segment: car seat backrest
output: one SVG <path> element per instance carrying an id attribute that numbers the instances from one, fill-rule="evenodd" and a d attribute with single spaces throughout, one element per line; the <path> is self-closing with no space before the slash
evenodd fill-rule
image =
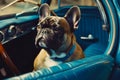
<path id="1" fill-rule="evenodd" d="M 85 9 L 81 9 L 82 14 L 81 19 L 80 21 L 78 30 L 75 31 L 75 34 L 77 38 L 78 43 L 83 46 L 84 49 L 90 45 L 96 42 L 98 42 L 102 44 L 107 44 L 108 42 L 108 32 L 104 31 L 102 28 L 103 23 L 101 18 L 100 15 L 99 11 L 98 11 L 97 7 L 90 7 L 92 8 Z M 96 39 L 92 41 L 87 40 L 83 40 L 79 37 L 88 37 L 88 35 L 91 35 Z"/>

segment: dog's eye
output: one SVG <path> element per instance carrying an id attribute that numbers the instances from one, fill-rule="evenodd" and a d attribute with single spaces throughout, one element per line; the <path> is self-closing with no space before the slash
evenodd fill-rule
<path id="1" fill-rule="evenodd" d="M 60 29 L 57 27 L 53 27 L 53 30 L 58 31 Z"/>
<path id="2" fill-rule="evenodd" d="M 38 26 L 42 25 L 41 24 L 40 21 L 37 25 Z"/>
<path id="3" fill-rule="evenodd" d="M 58 24 L 54 24 L 53 27 L 54 30 L 57 31 L 58 31 L 60 27 L 59 26 Z"/>
<path id="4" fill-rule="evenodd" d="M 41 29 L 41 25 L 37 25 L 37 31 Z"/>

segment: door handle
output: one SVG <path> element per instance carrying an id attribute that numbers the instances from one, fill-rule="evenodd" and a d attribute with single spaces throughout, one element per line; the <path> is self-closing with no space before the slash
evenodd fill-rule
<path id="1" fill-rule="evenodd" d="M 94 39 L 93 35 L 89 34 L 87 37 L 81 36 L 80 38 L 83 40 L 93 40 Z"/>
<path id="2" fill-rule="evenodd" d="M 97 41 L 97 39 L 92 36 L 94 35 L 90 34 L 86 37 L 82 36 L 80 38 L 81 40 L 92 41 Z"/>

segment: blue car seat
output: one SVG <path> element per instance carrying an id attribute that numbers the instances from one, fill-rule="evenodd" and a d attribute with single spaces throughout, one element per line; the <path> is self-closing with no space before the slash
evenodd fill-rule
<path id="1" fill-rule="evenodd" d="M 112 57 L 105 55 L 98 55 L 100 56 L 95 56 L 87 58 L 80 60 L 75 61 L 61 64 L 53 67 L 40 70 L 34 72 L 30 72 L 19 76 L 6 79 L 7 80 L 107 80 L 110 74 L 112 66 L 113 66 L 113 61 Z"/>

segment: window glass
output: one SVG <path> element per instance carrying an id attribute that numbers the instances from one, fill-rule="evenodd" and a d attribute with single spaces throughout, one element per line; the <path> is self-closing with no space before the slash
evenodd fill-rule
<path id="1" fill-rule="evenodd" d="M 61 0 L 61 6 L 68 5 L 74 5 L 87 6 L 95 6 L 95 4 L 94 0 Z"/>
<path id="2" fill-rule="evenodd" d="M 86 6 L 96 6 L 96 4 L 94 0 L 61 0 L 59 1 L 61 1 L 60 4 L 60 6 L 64 6 L 73 5 Z M 54 0 L 52 0 L 51 8 L 53 9 L 58 8 L 58 1 L 60 0 Z"/>
<path id="3" fill-rule="evenodd" d="M 4 9 L 1 9 L 2 8 L 14 1 L 17 1 L 15 0 L 0 0 L 0 11 L 0 15 L 6 15 L 10 14 L 17 13 L 24 11 L 30 11 L 31 7 L 32 8 L 37 6 L 33 4 L 29 4 L 28 2 L 18 2 Z M 33 0 L 31 1 L 35 1 L 39 3 L 40 3 L 40 0 Z M 29 1 L 30 1 L 31 0 L 29 0 Z"/>
<path id="4" fill-rule="evenodd" d="M 32 8 L 37 6 L 33 4 L 29 4 L 28 2 L 18 2 L 2 10 L 1 9 L 2 8 L 7 5 L 14 1 L 17 1 L 15 0 L 0 0 L 0 11 L 0 15 L 4 15 L 16 13 L 19 13 L 23 11 L 23 12 L 27 11 L 25 12 L 30 11 L 32 11 Z M 74 5 L 87 6 L 96 6 L 95 2 L 93 1 L 95 0 L 61 0 L 61 2 L 60 2 L 60 6 Z M 52 0 L 50 8 L 53 9 L 59 8 L 58 7 L 58 2 L 59 0 Z M 40 3 L 40 0 L 27 0 L 30 1 L 37 1 L 35 2 Z"/>

